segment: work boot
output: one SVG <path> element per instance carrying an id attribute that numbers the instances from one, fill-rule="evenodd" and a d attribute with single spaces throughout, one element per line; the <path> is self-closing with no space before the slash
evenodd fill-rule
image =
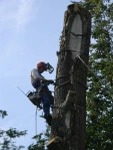
<path id="1" fill-rule="evenodd" d="M 46 119 L 46 123 L 47 122 L 50 127 L 51 125 L 52 116 L 49 114 Z"/>

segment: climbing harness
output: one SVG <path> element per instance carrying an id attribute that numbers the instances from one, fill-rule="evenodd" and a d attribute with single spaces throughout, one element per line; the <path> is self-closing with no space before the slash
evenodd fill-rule
<path id="1" fill-rule="evenodd" d="M 21 87 L 20 89 L 17 85 L 17 87 L 30 101 L 35 105 L 36 105 L 35 120 L 35 133 L 37 136 L 37 110 L 41 110 L 42 108 L 41 104 L 40 106 L 41 100 L 40 93 L 43 87 L 49 85 L 49 84 L 53 84 L 55 83 L 44 82 L 46 83 L 41 83 L 41 85 L 39 89 L 37 90 L 39 91 L 33 91 L 35 92 L 28 91 L 26 95 L 23 91 L 22 89 L 21 91 Z M 49 92 L 47 93 L 49 98 L 49 101 L 51 96 L 51 91 L 47 91 Z M 53 106 L 49 106 L 52 108 L 53 110 Z"/>

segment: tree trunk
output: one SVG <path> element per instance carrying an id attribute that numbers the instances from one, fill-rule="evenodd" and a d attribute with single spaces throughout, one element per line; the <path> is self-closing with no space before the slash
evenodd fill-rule
<path id="1" fill-rule="evenodd" d="M 68 6 L 66 13 L 65 11 L 64 21 L 64 25 L 61 38 L 60 45 L 60 49 L 58 53 L 57 51 L 58 59 L 57 69 L 56 76 L 56 81 L 55 94 L 54 96 L 55 100 L 55 104 L 53 113 L 53 117 L 51 129 L 51 139 L 52 139 L 47 145 L 48 149 L 51 150 L 85 150 L 85 137 L 86 115 L 86 87 L 87 73 L 87 69 L 86 64 L 88 64 L 89 54 L 90 37 L 91 31 L 91 17 L 89 12 L 83 8 L 78 4 L 73 4 Z"/>

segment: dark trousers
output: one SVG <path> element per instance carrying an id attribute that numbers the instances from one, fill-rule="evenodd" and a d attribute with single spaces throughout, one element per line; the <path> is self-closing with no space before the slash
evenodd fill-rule
<path id="1" fill-rule="evenodd" d="M 32 86 L 37 90 L 35 91 L 39 92 L 40 97 L 41 95 L 41 99 L 43 106 L 44 116 L 45 120 L 50 113 L 50 107 L 53 108 L 54 102 L 54 98 L 49 90 L 47 86 L 41 87 L 39 82 L 37 82 Z"/>
<path id="2" fill-rule="evenodd" d="M 50 98 L 46 92 L 43 92 L 42 95 L 42 100 L 43 106 L 44 116 L 45 120 L 50 113 L 50 106 L 52 108 L 54 103 L 54 99 L 52 95 L 51 96 Z"/>

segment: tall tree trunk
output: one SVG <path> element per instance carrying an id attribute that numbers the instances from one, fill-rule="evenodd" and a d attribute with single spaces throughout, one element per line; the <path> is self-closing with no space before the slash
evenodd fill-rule
<path id="1" fill-rule="evenodd" d="M 83 8 L 78 4 L 72 4 L 67 7 L 67 11 L 65 12 L 64 21 L 64 25 L 62 33 L 59 52 L 57 52 L 58 58 L 57 70 L 56 75 L 56 79 L 55 96 L 54 94 L 55 102 L 55 107 L 53 113 L 53 117 L 51 129 L 51 139 L 52 139 L 47 145 L 48 149 L 51 150 L 55 149 L 58 150 L 85 150 L 85 141 L 86 107 L 86 87 L 87 71 L 87 67 L 84 65 L 88 64 L 89 54 L 90 37 L 91 31 L 91 17 L 89 12 Z"/>

